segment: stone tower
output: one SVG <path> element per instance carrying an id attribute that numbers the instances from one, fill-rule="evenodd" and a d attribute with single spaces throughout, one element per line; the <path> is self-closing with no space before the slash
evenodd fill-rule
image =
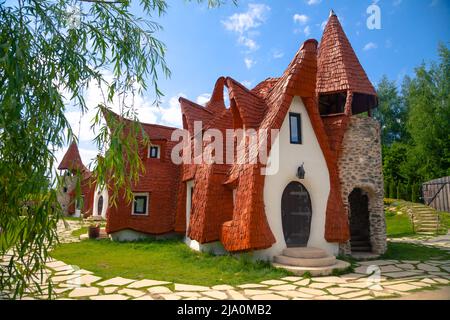
<path id="1" fill-rule="evenodd" d="M 316 92 L 319 103 L 320 112 L 330 143 L 331 149 L 338 162 L 338 169 L 341 186 L 341 193 L 345 209 L 348 213 L 350 232 L 350 241 L 340 246 L 341 252 L 347 254 L 383 254 L 386 249 L 386 230 L 383 203 L 383 184 L 380 127 L 378 122 L 371 117 L 372 109 L 377 107 L 378 101 L 375 89 L 368 78 L 348 40 L 336 15 L 332 10 L 320 44 L 318 55 L 318 68 Z"/>

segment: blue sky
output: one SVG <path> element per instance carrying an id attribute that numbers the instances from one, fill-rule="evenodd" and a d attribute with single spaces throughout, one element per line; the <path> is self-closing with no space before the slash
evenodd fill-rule
<path id="1" fill-rule="evenodd" d="M 181 95 L 203 104 L 211 91 L 217 78 L 221 76 L 230 76 L 251 88 L 267 77 L 280 76 L 306 38 L 314 38 L 320 41 L 324 24 L 331 8 L 336 12 L 350 41 L 371 81 L 376 85 L 383 74 L 400 82 L 404 75 L 413 75 L 413 69 L 421 63 L 437 59 L 437 47 L 439 42 L 450 43 L 450 0 L 380 0 L 375 2 L 381 8 L 381 30 L 369 30 L 365 23 L 369 16 L 365 11 L 374 1 L 358 0 L 338 0 L 334 1 L 316 0 L 239 1 L 238 6 L 234 6 L 231 2 L 215 9 L 207 9 L 205 4 L 180 0 L 171 0 L 166 15 L 156 20 L 165 28 L 157 34 L 167 47 L 167 62 L 172 72 L 172 78 L 160 80 L 160 86 L 165 95 L 163 107 L 159 110 L 152 106 L 153 97 L 148 93 L 137 102 L 142 121 L 179 126 L 181 118 L 177 98 Z M 97 153 L 89 141 L 93 134 L 87 132 L 89 126 L 87 116 L 82 119 L 80 147 L 85 163 Z M 72 113 L 69 117 L 74 127 L 74 131 L 78 132 L 78 117 Z"/>

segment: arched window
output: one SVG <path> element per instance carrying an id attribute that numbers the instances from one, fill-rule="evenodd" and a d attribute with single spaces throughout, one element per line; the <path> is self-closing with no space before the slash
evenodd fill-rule
<path id="1" fill-rule="evenodd" d="M 100 215 L 102 214 L 103 204 L 103 197 L 101 194 L 99 198 L 98 197 L 97 208 L 97 214 Z"/>

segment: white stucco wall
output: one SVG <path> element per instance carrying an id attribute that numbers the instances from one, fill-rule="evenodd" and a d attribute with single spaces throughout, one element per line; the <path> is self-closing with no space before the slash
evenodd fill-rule
<path id="1" fill-rule="evenodd" d="M 307 112 L 301 98 L 295 97 L 283 122 L 278 138 L 279 146 L 279 171 L 274 175 L 265 176 L 264 197 L 265 209 L 269 225 L 276 239 L 276 243 L 271 248 L 257 251 L 253 254 L 258 258 L 267 259 L 280 254 L 286 245 L 283 233 L 281 211 L 281 202 L 283 191 L 290 182 L 297 181 L 303 184 L 308 191 L 311 198 L 312 216 L 310 236 L 307 246 L 321 248 L 332 254 L 338 254 L 338 244 L 329 243 L 324 239 L 326 209 L 330 188 L 329 175 L 326 162 L 315 134 Z M 289 112 L 301 113 L 302 144 L 290 144 Z M 301 180 L 296 177 L 297 169 L 304 161 L 305 179 Z M 269 157 L 269 164 L 278 160 L 271 150 Z"/>
<path id="2" fill-rule="evenodd" d="M 103 188 L 101 191 L 97 185 L 97 187 L 94 195 L 93 204 L 93 216 L 100 216 L 104 219 L 106 219 L 106 212 L 107 212 L 109 196 L 108 192 L 106 188 Z M 103 203 L 102 212 L 98 212 L 98 199 L 101 197 L 99 196 L 103 196 Z"/>

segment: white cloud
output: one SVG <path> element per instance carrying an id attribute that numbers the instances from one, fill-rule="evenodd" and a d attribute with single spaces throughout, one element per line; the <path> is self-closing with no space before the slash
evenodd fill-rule
<path id="1" fill-rule="evenodd" d="M 162 107 L 159 109 L 161 116 L 161 122 L 162 124 L 179 128 L 183 127 L 182 126 L 182 116 L 180 107 L 178 99 L 181 97 L 185 97 L 187 96 L 183 93 L 179 93 L 179 94 L 170 98 L 168 107 Z"/>
<path id="2" fill-rule="evenodd" d="M 256 41 L 245 36 L 240 36 L 238 39 L 238 43 L 242 45 L 243 45 L 249 49 L 249 51 L 256 51 L 258 48 L 259 50 L 259 46 L 256 42 Z"/>
<path id="3" fill-rule="evenodd" d="M 248 30 L 256 28 L 266 21 L 267 14 L 270 10 L 269 6 L 262 4 L 248 4 L 248 10 L 244 13 L 236 13 L 229 17 L 226 21 L 222 21 L 222 23 L 225 27 L 228 30 L 240 33 L 241 34 Z"/>
<path id="4" fill-rule="evenodd" d="M 308 0 L 307 3 L 309 5 L 315 5 L 320 4 L 322 0 Z"/>
<path id="5" fill-rule="evenodd" d="M 370 42 L 366 44 L 363 49 L 364 51 L 368 51 L 374 49 L 376 49 L 378 47 L 377 44 L 373 43 L 374 42 Z"/>
<path id="6" fill-rule="evenodd" d="M 311 32 L 310 26 L 306 26 L 303 31 L 306 36 L 308 36 L 312 33 Z"/>
<path id="7" fill-rule="evenodd" d="M 246 64 L 247 69 L 251 69 L 254 65 L 256 63 L 253 59 L 249 58 L 245 58 L 244 60 L 245 66 Z"/>
<path id="8" fill-rule="evenodd" d="M 211 98 L 211 94 L 207 93 L 206 93 L 199 95 L 196 100 L 197 104 L 199 104 L 205 106 L 205 105 Z"/>
<path id="9" fill-rule="evenodd" d="M 303 14 L 295 14 L 293 17 L 294 22 L 297 23 L 301 24 L 302 25 L 306 24 L 309 20 L 309 17 Z"/>
<path id="10" fill-rule="evenodd" d="M 324 30 L 328 21 L 326 20 L 325 20 L 320 24 L 322 25 L 320 25 L 322 30 Z"/>
<path id="11" fill-rule="evenodd" d="M 249 4 L 246 12 L 242 13 L 236 13 L 227 18 L 225 21 L 221 21 L 227 31 L 228 30 L 234 32 L 238 34 L 238 43 L 248 48 L 249 52 L 259 50 L 259 46 L 254 38 L 259 33 L 254 31 L 261 26 L 267 19 L 268 14 L 272 8 L 264 4 Z"/>
<path id="12" fill-rule="evenodd" d="M 283 57 L 284 56 L 284 52 L 278 50 L 274 50 L 273 53 L 272 57 L 275 59 L 279 59 Z"/>
<path id="13" fill-rule="evenodd" d="M 402 2 L 402 0 L 394 0 L 393 2 L 393 6 L 399 6 Z"/>

